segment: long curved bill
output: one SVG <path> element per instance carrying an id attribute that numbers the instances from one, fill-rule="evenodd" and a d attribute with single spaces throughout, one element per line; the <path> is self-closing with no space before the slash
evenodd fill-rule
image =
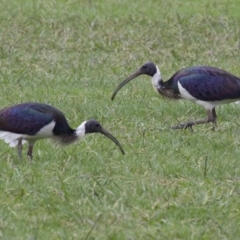
<path id="1" fill-rule="evenodd" d="M 122 82 L 121 82 L 114 92 L 111 98 L 111 100 L 115 100 L 114 99 L 118 91 L 127 83 L 138 76 L 142 74 L 143 73 L 139 70 L 138 70 L 132 74 Z"/>
<path id="2" fill-rule="evenodd" d="M 98 132 L 100 133 L 111 139 L 119 148 L 123 155 L 125 154 L 125 153 L 121 145 L 116 138 L 112 135 L 105 129 L 102 127 L 101 131 Z"/>

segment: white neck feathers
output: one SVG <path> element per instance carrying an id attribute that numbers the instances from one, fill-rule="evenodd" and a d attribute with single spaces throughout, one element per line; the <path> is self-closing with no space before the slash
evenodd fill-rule
<path id="1" fill-rule="evenodd" d="M 161 79 L 161 74 L 159 68 L 156 66 L 157 71 L 152 78 L 152 82 L 154 89 L 157 89 L 155 90 L 159 89 L 160 85 L 159 86 L 159 82 Z"/>
<path id="2" fill-rule="evenodd" d="M 78 138 L 79 139 L 83 138 L 85 135 L 85 127 L 86 121 L 84 121 L 81 125 L 77 127 L 76 131 L 76 135 Z"/>

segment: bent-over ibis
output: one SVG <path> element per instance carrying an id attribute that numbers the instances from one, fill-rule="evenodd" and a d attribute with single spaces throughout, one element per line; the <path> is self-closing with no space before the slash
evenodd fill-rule
<path id="1" fill-rule="evenodd" d="M 38 139 L 51 138 L 62 145 L 67 145 L 79 140 L 87 134 L 92 133 L 100 133 L 111 139 L 120 149 L 123 155 L 124 154 L 124 150 L 116 138 L 111 135 L 107 130 L 103 128 L 97 120 L 92 119 L 84 122 L 76 129 L 72 129 L 69 125 L 63 113 L 58 109 L 47 104 L 26 102 L 28 103 L 24 103 L 15 105 L 0 110 L 0 139 L 2 139 L 12 147 L 18 146 L 18 154 L 21 158 L 22 144 L 28 142 L 29 146 L 27 155 L 32 159 L 33 146 Z"/>
<path id="2" fill-rule="evenodd" d="M 218 105 L 234 102 L 240 100 L 240 79 L 226 71 L 217 68 L 206 66 L 195 66 L 182 69 L 176 72 L 169 80 L 164 82 L 161 77 L 161 74 L 158 67 L 152 62 L 147 62 L 122 82 L 119 85 L 114 92 L 111 99 L 113 100 L 118 91 L 127 83 L 138 76 L 144 74 L 152 77 L 152 83 L 155 90 L 164 97 L 172 99 L 185 99 L 196 103 L 204 107 L 207 112 L 207 119 L 191 121 L 172 127 L 174 129 L 178 129 L 190 127 L 190 128 L 194 125 L 212 122 L 215 126 L 216 124 L 217 117 L 215 109 Z"/>

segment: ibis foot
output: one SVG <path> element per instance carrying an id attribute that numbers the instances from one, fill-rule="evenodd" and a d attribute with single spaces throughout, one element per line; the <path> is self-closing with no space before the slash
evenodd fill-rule
<path id="1" fill-rule="evenodd" d="M 193 130 L 193 128 L 192 128 L 194 125 L 201 124 L 209 123 L 208 120 L 199 120 L 197 121 L 191 121 L 184 123 L 182 123 L 182 124 L 171 127 L 173 129 L 185 129 L 189 128 L 192 132 Z M 211 130 L 215 130 L 216 123 L 215 125 L 215 122 Z"/>
<path id="2" fill-rule="evenodd" d="M 216 116 L 215 108 L 211 109 L 213 110 L 208 110 L 207 113 L 208 117 L 209 118 L 200 120 L 185 122 L 187 123 L 183 123 L 179 125 L 172 127 L 172 129 L 185 129 L 190 128 L 192 132 L 193 131 L 192 126 L 195 125 L 201 124 L 210 123 L 210 122 L 214 124 L 214 125 L 212 129 L 213 130 L 214 130 L 216 125 L 216 121 L 217 115 Z"/>
<path id="3" fill-rule="evenodd" d="M 173 126 L 172 129 L 185 129 L 189 128 L 192 132 L 193 130 L 193 128 L 192 128 L 194 125 L 207 123 L 207 120 L 204 119 L 204 120 L 191 121 L 183 123 L 179 125 Z"/>
<path id="4" fill-rule="evenodd" d="M 173 129 L 186 129 L 189 128 L 192 132 L 193 130 L 192 126 L 197 124 L 194 122 L 187 122 L 185 123 L 184 123 L 171 127 Z"/>

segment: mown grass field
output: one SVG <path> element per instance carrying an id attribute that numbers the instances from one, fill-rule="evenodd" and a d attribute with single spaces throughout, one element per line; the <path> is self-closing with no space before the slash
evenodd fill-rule
<path id="1" fill-rule="evenodd" d="M 123 156 L 115 145 L 106 138 L 96 134 L 88 136 L 80 143 L 63 148 L 56 148 L 46 140 L 36 142 L 33 161 L 29 162 L 26 156 L 27 147 L 25 145 L 21 162 L 17 157 L 17 150 L 0 141 L 0 239 L 145 239 L 240 239 L 240 105 L 230 104 L 217 108 L 218 125 L 215 131 L 211 131 L 211 125 L 196 126 L 193 131 L 171 130 L 170 127 L 184 121 L 203 118 L 206 114 L 204 108 L 185 101 L 174 102 L 162 99 L 153 90 L 149 78 L 144 76 L 132 81 L 119 92 L 114 101 L 110 99 L 115 88 L 121 81 L 145 62 L 151 60 L 159 65 L 164 81 L 181 68 L 193 65 L 209 65 L 224 69 L 240 77 L 240 4 L 238 0 L 204 0 L 138 1 L 118 0 L 86 1 L 22 0 L 13 1 L 0 0 L 0 108 L 20 102 L 33 101 L 48 103 L 61 109 L 65 114 L 71 126 L 76 127 L 83 121 L 90 118 L 96 118 L 119 140 L 127 154 Z"/>

